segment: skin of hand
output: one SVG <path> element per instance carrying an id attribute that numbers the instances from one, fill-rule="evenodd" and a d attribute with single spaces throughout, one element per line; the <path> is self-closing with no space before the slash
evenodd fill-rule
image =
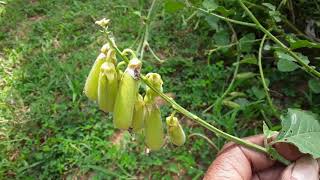
<path id="1" fill-rule="evenodd" d="M 298 149 L 292 145 L 283 143 L 279 143 L 275 145 L 276 150 L 287 159 L 293 161 L 293 163 L 286 167 L 278 162 L 272 160 L 265 154 L 254 151 L 233 143 L 229 143 L 224 146 L 208 169 L 204 177 L 204 180 L 275 180 L 319 180 L 320 166 L 320 159 L 316 160 L 307 155 L 299 153 Z M 257 135 L 246 138 L 245 139 L 259 145 L 263 146 L 264 142 L 264 135 Z"/>

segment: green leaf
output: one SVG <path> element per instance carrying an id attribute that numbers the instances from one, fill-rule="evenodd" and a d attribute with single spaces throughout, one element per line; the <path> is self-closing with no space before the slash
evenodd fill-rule
<path id="1" fill-rule="evenodd" d="M 316 79 L 312 79 L 308 81 L 308 85 L 309 87 L 312 91 L 313 92 L 317 94 L 319 94 L 320 92 L 320 81 Z"/>
<path id="2" fill-rule="evenodd" d="M 261 89 L 260 89 L 255 86 L 254 85 L 251 89 L 253 94 L 259 99 L 263 99 L 265 96 L 265 92 Z"/>
<path id="3" fill-rule="evenodd" d="M 229 33 L 226 31 L 220 31 L 216 33 L 215 33 L 213 37 L 214 40 L 217 45 L 221 46 L 228 45 L 230 41 L 229 39 L 230 37 L 229 38 Z"/>
<path id="4" fill-rule="evenodd" d="M 247 106 L 250 102 L 245 98 L 238 98 L 233 101 L 235 102 L 241 106 L 242 107 L 243 107 Z"/>
<path id="5" fill-rule="evenodd" d="M 248 52 L 246 53 L 250 52 L 254 43 L 253 41 L 255 40 L 255 35 L 252 33 L 248 33 L 250 34 L 247 34 L 244 36 L 239 40 L 240 50 L 242 52 Z"/>
<path id="6" fill-rule="evenodd" d="M 290 72 L 295 70 L 299 68 L 299 67 L 295 62 L 283 59 L 279 59 L 279 61 L 277 63 L 277 67 L 279 71 L 284 72 Z"/>
<path id="7" fill-rule="evenodd" d="M 204 0 L 202 4 L 203 7 L 210 10 L 214 10 L 220 6 L 215 2 L 217 1 L 214 0 Z"/>
<path id="8" fill-rule="evenodd" d="M 218 6 L 215 10 L 215 12 L 217 12 L 223 16 L 227 17 L 235 13 L 233 10 L 229 10 L 222 6 Z"/>
<path id="9" fill-rule="evenodd" d="M 285 142 L 290 143 L 296 146 L 303 153 L 307 153 L 313 156 L 315 159 L 320 157 L 320 144 L 319 140 L 320 134 L 320 124 L 318 120 L 318 116 L 310 112 L 297 109 L 288 109 L 288 113 L 286 115 L 281 117 L 282 123 L 282 129 L 277 137 L 275 142 Z"/>
<path id="10" fill-rule="evenodd" d="M 281 22 L 281 13 L 278 11 L 269 11 L 269 15 L 277 22 Z"/>
<path id="11" fill-rule="evenodd" d="M 293 57 L 286 53 L 280 50 L 278 50 L 275 52 L 277 59 L 278 57 L 277 67 L 279 71 L 284 72 L 290 72 L 295 70 L 299 68 L 299 66 L 300 65 L 296 64 L 296 60 Z M 309 61 L 308 57 L 305 56 L 300 53 L 295 53 L 307 64 L 309 64 L 310 61 Z"/>
<path id="12" fill-rule="evenodd" d="M 202 1 L 203 0 L 189 0 L 188 2 L 192 4 L 193 5 L 197 6 L 201 5 Z"/>
<path id="13" fill-rule="evenodd" d="M 262 5 L 266 6 L 268 8 L 273 11 L 277 10 L 275 9 L 277 8 L 273 5 L 269 3 L 262 3 Z"/>
<path id="14" fill-rule="evenodd" d="M 315 43 L 305 40 L 296 40 L 298 41 L 290 42 L 290 48 L 292 49 L 305 48 L 303 47 L 310 48 L 320 48 L 320 44 L 319 43 Z"/>
<path id="15" fill-rule="evenodd" d="M 169 13 L 173 13 L 184 8 L 184 3 L 182 2 L 180 2 L 176 0 L 166 0 L 164 6 L 165 11 Z"/>
<path id="16" fill-rule="evenodd" d="M 209 15 L 205 17 L 205 19 L 212 29 L 216 30 L 216 32 L 219 28 L 219 24 L 217 23 L 221 20 L 220 19 L 214 16 Z"/>
<path id="17" fill-rule="evenodd" d="M 255 55 L 253 54 L 248 54 L 247 56 L 246 54 L 240 62 L 240 64 L 250 64 L 257 65 L 257 59 Z"/>

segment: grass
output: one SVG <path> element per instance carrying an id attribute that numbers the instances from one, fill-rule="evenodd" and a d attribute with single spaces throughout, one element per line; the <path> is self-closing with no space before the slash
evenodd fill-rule
<path id="1" fill-rule="evenodd" d="M 124 47 L 132 44 L 138 32 L 139 22 L 139 17 L 132 15 L 133 10 L 139 8 L 135 2 L 114 2 L 92 1 L 88 2 L 72 1 L 11 1 L 5 6 L 1 19 L 1 46 L 1 63 L 4 67 L 1 71 L 1 89 L 1 137 L 0 147 L 1 151 L 0 176 L 10 178 L 15 177 L 29 179 L 38 178 L 42 179 L 48 177 L 52 179 L 75 176 L 120 177 L 126 178 L 144 176 L 169 178 L 173 174 L 182 173 L 186 176 L 198 176 L 203 174 L 214 154 L 208 156 L 208 152 L 199 154 L 198 150 L 208 148 L 204 140 L 198 140 L 188 146 L 195 146 L 188 153 L 185 148 L 169 147 L 160 152 L 146 154 L 141 141 L 137 140 L 132 143 L 128 134 L 120 133 L 113 128 L 110 117 L 97 110 L 95 103 L 89 102 L 82 92 L 85 78 L 101 46 L 105 41 L 102 35 L 94 24 L 94 20 L 104 17 L 111 17 L 115 34 L 120 45 Z M 171 88 L 176 85 L 170 83 L 169 74 L 176 70 L 172 66 L 185 60 L 182 56 L 180 62 L 159 70 L 169 75 L 165 79 L 169 92 L 180 90 Z M 119 145 L 115 145 L 111 140 L 114 134 L 127 137 Z M 171 32 L 165 32 L 154 41 L 166 44 L 169 40 L 165 33 Z M 191 91 L 197 94 L 197 88 L 205 86 L 200 83 Z M 193 100 L 186 96 L 186 103 Z M 192 64 L 186 65 L 190 69 Z"/>
<path id="2" fill-rule="evenodd" d="M 113 129 L 111 117 L 98 110 L 96 104 L 87 100 L 82 91 L 86 77 L 92 64 L 106 40 L 93 21 L 106 17 L 112 19 L 112 30 L 120 48 L 130 47 L 138 36 L 141 20 L 136 11 L 146 14 L 149 4 L 132 0 L 108 1 L 95 0 L 87 1 L 76 1 L 8 0 L 6 5 L 0 5 L 0 60 L 1 64 L 0 77 L 0 176 L 9 179 L 65 179 L 77 177 L 100 179 L 129 178 L 171 179 L 175 177 L 200 179 L 214 158 L 216 152 L 204 139 L 193 137 L 182 148 L 168 144 L 158 152 L 147 153 L 140 137 Z M 166 62 L 159 65 L 148 51 L 144 59 L 144 72 L 158 72 L 163 76 L 165 92 L 173 93 L 177 101 L 190 110 L 230 133 L 243 137 L 261 132 L 262 118 L 261 111 L 265 112 L 268 118 L 272 118 L 261 94 L 262 89 L 258 78 L 248 81 L 237 81 L 235 91 L 242 91 L 247 94 L 246 98 L 239 98 L 237 102 L 247 106 L 241 110 L 233 110 L 229 108 L 223 108 L 221 116 L 214 114 L 212 110 L 204 112 L 226 89 L 233 73 L 235 60 L 234 49 L 214 54 L 208 64 L 206 50 L 211 49 L 222 38 L 211 31 L 210 20 L 199 21 L 198 28 L 194 28 L 198 19 L 192 19 L 190 24 L 177 23 L 177 15 L 166 13 L 160 5 L 156 11 L 155 22 L 152 26 L 149 42 L 158 55 L 165 58 Z M 267 72 L 272 83 L 285 81 L 290 85 L 282 91 L 287 99 L 276 98 L 277 104 L 296 107 L 305 106 L 317 111 L 320 99 L 312 98 L 312 93 L 306 92 L 309 102 L 300 98 L 292 98 L 299 94 L 294 87 L 300 78 L 287 79 L 289 75 L 280 74 L 271 68 Z M 220 148 L 225 142 L 182 116 L 181 119 L 187 134 L 196 133 L 205 134 Z M 255 67 L 245 66 L 241 71 L 257 71 Z M 163 118 L 171 111 L 167 106 L 163 106 Z M 276 83 L 273 89 L 280 89 L 284 87 Z M 225 33 L 221 36 L 231 36 Z M 186 15 L 191 13 L 186 11 Z"/>

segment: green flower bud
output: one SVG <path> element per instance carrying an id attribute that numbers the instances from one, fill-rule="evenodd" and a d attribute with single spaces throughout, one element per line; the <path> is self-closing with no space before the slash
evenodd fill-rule
<path id="1" fill-rule="evenodd" d="M 164 143 L 164 133 L 163 126 L 161 118 L 161 113 L 159 107 L 154 104 L 148 104 L 146 107 L 145 129 L 145 143 L 149 149 L 153 150 L 155 151 L 160 149 Z"/>
<path id="2" fill-rule="evenodd" d="M 139 83 L 140 72 L 142 64 L 140 60 L 133 58 L 129 63 L 127 68 L 123 74 L 121 78 L 117 95 L 114 108 L 113 121 L 115 127 L 121 129 L 128 129 L 132 124 L 133 115 L 134 107 L 137 97 L 140 81 Z"/>
<path id="3" fill-rule="evenodd" d="M 233 109 L 237 109 L 241 107 L 239 104 L 232 101 L 227 100 L 223 100 L 222 103 L 224 105 L 228 107 Z"/>
<path id="4" fill-rule="evenodd" d="M 160 75 L 156 73 L 148 73 L 146 76 L 147 79 L 152 85 L 154 87 L 161 92 L 163 91 L 162 84 L 163 86 L 163 82 Z M 154 102 L 154 100 L 158 95 L 158 94 L 147 86 L 146 91 L 145 102 L 150 103 Z"/>
<path id="5" fill-rule="evenodd" d="M 84 91 L 85 95 L 91 100 L 96 101 L 98 97 L 98 82 L 99 78 L 100 70 L 101 65 L 106 61 L 106 55 L 102 53 L 100 53 L 100 54 L 97 58 L 94 63 L 86 80 Z"/>
<path id="6" fill-rule="evenodd" d="M 178 146 L 180 146 L 184 144 L 186 140 L 186 137 L 182 127 L 179 122 L 177 118 L 172 116 L 170 116 L 166 118 L 167 129 L 170 141 L 172 143 Z"/>
<path id="7" fill-rule="evenodd" d="M 145 109 L 145 104 L 143 100 L 143 98 L 139 93 L 134 107 L 134 111 L 132 125 L 133 132 L 137 132 L 144 128 Z"/>
<path id="8" fill-rule="evenodd" d="M 98 95 L 98 102 L 99 108 L 105 112 L 113 112 L 116 97 L 118 89 L 118 82 L 117 73 L 114 64 L 110 62 L 104 62 L 101 67 L 101 71 L 99 76 Z"/>

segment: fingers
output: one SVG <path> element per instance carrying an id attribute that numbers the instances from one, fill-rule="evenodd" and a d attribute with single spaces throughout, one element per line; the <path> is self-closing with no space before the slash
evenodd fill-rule
<path id="1" fill-rule="evenodd" d="M 261 153 L 246 148 L 233 143 L 227 143 L 217 155 L 218 156 L 210 166 L 206 174 L 205 175 L 204 179 L 210 179 L 214 180 L 217 179 L 221 180 L 230 179 L 242 179 L 244 180 L 252 178 L 252 174 L 256 172 L 256 176 L 253 177 L 263 179 L 266 177 L 279 177 L 281 168 L 271 168 L 276 162 L 272 160 L 265 154 Z M 297 160 L 302 155 L 295 146 L 289 144 L 283 143 L 279 143 L 275 145 L 275 147 L 279 153 L 289 160 Z M 244 139 L 261 146 L 265 145 L 264 144 L 264 135 L 255 135 Z M 291 172 L 293 172 L 295 166 L 291 165 L 287 169 L 282 175 L 282 177 L 291 177 Z M 300 166 L 299 164 L 298 169 L 296 176 L 298 177 L 300 173 L 305 166 Z M 315 161 L 314 165 L 315 163 L 319 169 L 319 164 Z M 309 174 L 310 178 L 314 174 Z M 266 178 L 269 179 L 275 179 L 273 178 Z M 263 173 L 262 170 L 266 170 Z M 315 172 L 319 173 L 318 170 Z"/>
<path id="2" fill-rule="evenodd" d="M 211 165 L 205 175 L 204 179 L 219 180 L 224 180 L 231 179 L 235 180 L 239 179 L 244 180 L 248 180 L 252 178 L 252 172 L 257 171 L 271 167 L 275 162 L 271 160 L 264 154 L 230 143 L 226 145 L 215 160 Z M 245 139 L 259 145 L 263 145 L 263 135 L 256 135 L 258 136 L 253 136 Z"/>
<path id="3" fill-rule="evenodd" d="M 287 167 L 282 174 L 281 179 L 282 180 L 293 180 L 291 179 L 298 180 L 306 180 L 304 179 L 313 180 L 318 180 L 319 178 L 319 165 L 318 161 L 309 156 L 304 156 L 300 158 L 296 161 L 296 162 Z"/>
<path id="4" fill-rule="evenodd" d="M 253 171 L 257 171 L 271 167 L 275 162 L 276 161 L 271 160 L 266 154 L 260 153 L 250 149 L 248 149 L 242 146 L 234 144 L 235 143 L 228 143 L 223 147 L 221 152 L 218 154 L 224 153 L 230 149 L 237 147 L 241 149 L 242 152 L 245 156 L 252 166 Z M 264 135 L 256 135 L 251 137 L 243 138 L 246 140 L 258 145 L 263 146 L 264 142 Z"/>
<path id="5" fill-rule="evenodd" d="M 221 153 L 214 161 L 210 166 L 206 173 L 204 177 L 204 180 L 230 180 L 228 179 L 237 180 L 244 180 L 251 179 L 251 174 L 252 174 L 250 162 L 249 161 L 238 146 L 229 149 Z"/>
<path id="6" fill-rule="evenodd" d="M 256 172 L 253 176 L 252 180 L 271 180 L 278 179 L 280 176 L 282 172 L 285 168 L 284 166 L 280 165 L 276 166 L 274 166 L 265 170 L 258 172 Z"/>

